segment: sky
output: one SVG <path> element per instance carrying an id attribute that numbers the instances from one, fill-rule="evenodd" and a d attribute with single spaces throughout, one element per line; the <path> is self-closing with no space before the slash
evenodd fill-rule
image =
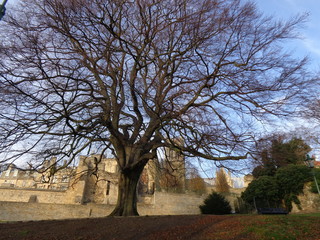
<path id="1" fill-rule="evenodd" d="M 295 54 L 300 57 L 305 56 L 309 56 L 311 63 L 311 68 L 314 70 L 320 70 L 320 0 L 256 0 L 257 7 L 265 14 L 274 16 L 275 18 L 282 19 L 288 19 L 293 16 L 300 14 L 308 13 L 309 15 L 307 21 L 299 31 L 301 38 L 300 40 L 294 41 L 290 47 L 294 48 Z"/>
<path id="2" fill-rule="evenodd" d="M 309 15 L 308 20 L 303 27 L 300 32 L 301 39 L 293 42 L 289 45 L 292 50 L 300 57 L 309 56 L 311 63 L 311 68 L 316 71 L 320 69 L 320 0 L 253 0 L 257 5 L 260 11 L 267 15 L 271 15 L 279 19 L 287 19 L 298 14 L 308 13 Z M 10 11 L 10 5 L 14 5 L 20 0 L 8 0 L 7 7 Z"/>
<path id="3" fill-rule="evenodd" d="M 307 21 L 299 31 L 300 35 L 300 39 L 294 41 L 287 45 L 290 50 L 291 48 L 297 57 L 309 56 L 311 63 L 310 67 L 312 70 L 319 71 L 320 69 L 320 0 L 253 0 L 256 4 L 259 10 L 265 15 L 272 16 L 276 19 L 281 19 L 285 20 L 300 14 L 308 13 L 309 15 Z M 8 0 L 7 7 L 7 11 L 10 11 L 10 6 L 17 4 L 18 0 Z M 0 0 L 0 3 L 4 1 Z"/>
<path id="4" fill-rule="evenodd" d="M 299 29 L 299 33 L 301 38 L 292 42 L 289 46 L 297 56 L 297 57 L 301 57 L 308 56 L 310 60 L 310 70 L 315 71 L 316 73 L 320 71 L 320 0 L 256 0 L 257 7 L 265 14 L 274 16 L 276 18 L 285 20 L 297 15 L 306 13 L 308 14 L 307 21 L 304 23 L 303 28 Z M 320 149 L 318 145 L 316 146 L 312 146 L 313 150 L 312 154 L 316 154 L 318 162 L 320 158 Z M 300 125 L 309 125 L 305 121 L 301 120 Z"/>

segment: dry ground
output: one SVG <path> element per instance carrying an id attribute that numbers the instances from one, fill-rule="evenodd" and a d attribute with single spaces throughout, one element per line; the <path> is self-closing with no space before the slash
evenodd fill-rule
<path id="1" fill-rule="evenodd" d="M 238 239 L 244 239 L 248 240 L 261 239 L 254 231 L 250 230 L 250 226 L 259 226 L 259 222 L 266 225 L 266 220 L 265 216 L 243 216 L 231 215 L 225 216 L 203 215 L 193 215 L 189 216 L 157 216 L 135 217 L 112 217 L 88 219 L 43 221 L 27 222 L 0 223 L 0 239 L 13 240 L 84 240 L 123 240 L 127 239 L 134 240 L 148 239 L 153 240 L 172 240 L 176 239 L 199 240 L 216 240 L 221 239 L 225 240 Z M 317 239 L 304 234 L 305 237 L 289 238 L 290 239 Z M 262 239 L 276 239 L 269 237 Z"/>

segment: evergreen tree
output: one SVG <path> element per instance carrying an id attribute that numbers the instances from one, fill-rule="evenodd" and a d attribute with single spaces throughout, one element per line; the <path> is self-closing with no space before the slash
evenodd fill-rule
<path id="1" fill-rule="evenodd" d="M 217 192 L 213 192 L 204 200 L 204 204 L 199 206 L 200 210 L 202 214 L 214 214 L 219 215 L 230 214 L 232 210 L 232 209 L 229 202 L 225 199 L 225 197 L 220 194 L 216 193 Z"/>

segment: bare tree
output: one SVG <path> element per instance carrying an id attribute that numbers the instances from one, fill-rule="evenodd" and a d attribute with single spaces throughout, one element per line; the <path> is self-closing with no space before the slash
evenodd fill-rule
<path id="1" fill-rule="evenodd" d="M 200 175 L 197 169 L 198 168 L 192 167 L 187 170 L 187 189 L 192 192 L 196 193 L 200 195 L 205 194 L 207 191 L 206 184 L 204 180 Z"/>
<path id="2" fill-rule="evenodd" d="M 218 193 L 228 193 L 230 192 L 230 188 L 225 171 L 222 167 L 221 170 L 220 168 L 216 173 L 216 178 L 215 182 L 216 190 Z"/>
<path id="3" fill-rule="evenodd" d="M 307 155 L 312 149 L 306 142 L 299 137 L 297 137 L 298 130 L 293 133 L 282 134 L 276 132 L 263 138 L 259 139 L 256 145 L 255 149 L 252 149 L 252 153 L 255 157 L 254 163 L 255 167 L 252 172 L 253 176 L 257 179 L 259 176 L 266 175 L 273 176 L 279 168 L 284 167 L 288 165 L 303 165 Z"/>
<path id="4" fill-rule="evenodd" d="M 167 147 L 187 156 L 194 156 L 216 161 L 246 159 L 247 147 L 251 140 L 249 124 L 268 115 L 284 115 L 289 113 L 288 103 L 297 104 L 300 96 L 306 93 L 311 85 L 305 70 L 306 59 L 297 60 L 282 50 L 282 41 L 294 37 L 296 27 L 304 18 L 298 17 L 286 22 L 276 22 L 271 18 L 263 17 L 257 10 L 254 4 L 238 0 L 202 0 L 116 0 L 24 0 L 11 16 L 7 15 L 1 23 L 0 68 L 1 109 L 0 114 L 1 153 L 8 153 L 2 161 L 12 161 L 22 156 L 31 156 L 35 159 L 45 159 L 55 155 L 58 159 L 69 158 L 69 165 L 76 156 L 92 148 L 103 153 L 111 151 L 116 158 L 120 169 L 118 202 L 112 215 L 137 215 L 136 198 L 136 189 L 140 174 L 149 160 L 156 157 L 158 148 Z M 183 138 L 184 144 L 177 143 L 176 138 Z"/>

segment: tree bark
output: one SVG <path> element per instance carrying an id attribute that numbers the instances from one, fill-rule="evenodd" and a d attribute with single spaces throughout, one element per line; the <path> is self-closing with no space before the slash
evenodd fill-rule
<path id="1" fill-rule="evenodd" d="M 112 213 L 111 212 L 110 216 L 137 216 L 139 215 L 137 209 L 137 186 L 143 167 L 136 170 L 136 171 L 131 169 L 127 171 L 124 171 L 120 172 L 119 180 L 118 193 L 118 198 L 116 206 Z"/>

